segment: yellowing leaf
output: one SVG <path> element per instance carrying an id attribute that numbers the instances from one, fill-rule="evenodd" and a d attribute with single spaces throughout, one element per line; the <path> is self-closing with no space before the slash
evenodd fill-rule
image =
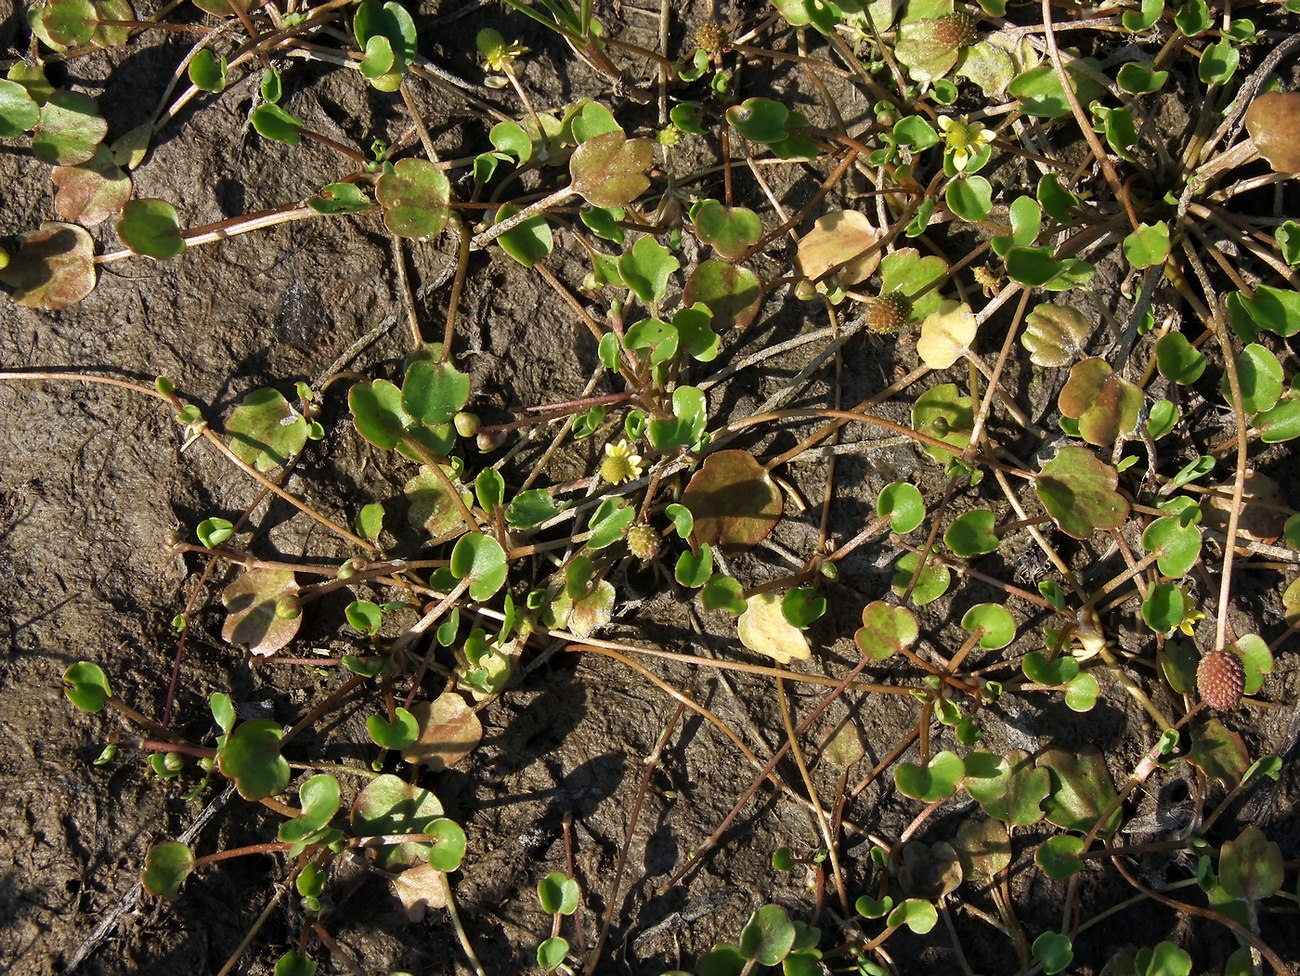
<path id="1" fill-rule="evenodd" d="M 857 211 L 836 211 L 824 215 L 816 221 L 812 230 L 799 241 L 798 248 L 798 260 L 800 269 L 809 279 L 816 280 L 827 274 L 832 268 L 840 267 L 833 277 L 835 283 L 842 287 L 848 287 L 866 279 L 875 271 L 881 260 L 879 249 L 871 250 L 878 240 L 879 235 L 867 217 Z"/>
<path id="2" fill-rule="evenodd" d="M 946 299 L 936 311 L 927 317 L 921 324 L 921 333 L 917 343 L 917 352 L 923 362 L 931 369 L 945 369 L 951 366 L 967 351 L 977 332 L 978 324 L 969 305 Z"/>
<path id="3" fill-rule="evenodd" d="M 808 642 L 802 631 L 790 624 L 783 615 L 781 595 L 773 593 L 760 593 L 747 599 L 747 608 L 738 620 L 738 630 L 741 641 L 748 648 L 772 658 L 782 665 L 789 664 L 792 660 L 809 658 L 811 654 Z"/>

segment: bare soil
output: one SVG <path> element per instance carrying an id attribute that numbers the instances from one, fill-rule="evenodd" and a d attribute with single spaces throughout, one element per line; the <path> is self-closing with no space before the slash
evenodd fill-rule
<path id="1" fill-rule="evenodd" d="M 115 717 L 79 714 L 63 696 L 60 674 L 77 659 L 102 664 L 120 698 L 152 716 L 161 713 L 178 662 L 176 728 L 199 740 L 211 734 L 207 695 L 230 690 L 240 710 L 290 723 L 339 684 L 336 671 L 254 663 L 221 640 L 223 568 L 207 583 L 182 657 L 169 622 L 189 601 L 205 562 L 173 554 L 166 540 L 213 514 L 236 520 L 258 499 L 258 488 L 200 443 L 181 453 L 182 429 L 156 404 L 104 387 L 58 381 L 0 384 L 0 614 L 9 629 L 0 678 L 0 969 L 18 976 L 216 974 L 272 899 L 280 899 L 235 972 L 266 973 L 297 941 L 302 917 L 272 855 L 223 862 L 194 876 L 175 905 L 140 895 L 139 872 L 150 846 L 202 824 L 192 843 L 202 853 L 272 838 L 278 819 L 216 786 L 186 801 L 193 778 L 161 783 L 130 750 L 94 766 L 109 734 L 132 731 Z M 484 743 L 452 771 L 422 778 L 467 832 L 469 854 L 454 883 L 457 907 L 489 975 L 532 970 L 536 943 L 551 932 L 533 891 L 547 872 L 572 869 L 584 889 L 581 943 L 591 947 L 607 911 L 614 919 L 599 972 L 646 974 L 692 968 L 701 951 L 737 937 L 753 909 L 773 901 L 830 932 L 855 925 L 822 903 L 809 871 L 775 872 L 770 855 L 783 844 L 806 856 L 822 843 L 804 807 L 764 787 L 685 881 L 661 890 L 750 786 L 756 771 L 723 736 L 634 670 L 594 654 L 556 653 L 483 712 Z M 395 379 L 411 344 L 392 244 L 376 217 L 310 220 L 195 249 L 166 264 L 135 260 L 108 265 L 88 299 L 57 314 L 0 304 L 2 368 L 53 368 L 148 381 L 165 375 L 209 417 L 220 417 L 252 388 L 319 380 L 338 367 Z M 544 282 L 496 252 L 475 255 L 460 311 L 455 360 L 473 377 L 473 405 L 491 423 L 518 407 L 580 397 L 597 357 L 588 333 Z M 255 82 L 246 79 L 219 99 L 202 99 L 166 129 L 135 177 L 135 196 L 168 198 L 191 226 L 297 199 L 339 176 L 337 156 L 307 142 L 293 149 L 258 138 L 247 122 Z M 327 919 L 329 932 L 366 973 L 469 973 L 445 911 L 410 921 L 383 880 L 356 865 Z M 984 749 L 1100 746 L 1118 782 L 1153 743 L 1146 714 L 1102 671 L 1102 699 L 1090 713 L 1074 714 L 1055 696 L 1020 696 L 988 711 Z M 1256 756 L 1274 752 L 1287 759 L 1280 782 L 1260 787 L 1214 828 L 1220 840 L 1255 822 L 1293 864 L 1300 858 L 1299 669 L 1284 650 L 1266 688 L 1267 707 L 1242 708 L 1225 719 Z M 311 447 L 285 487 L 347 523 L 366 501 L 398 499 L 412 465 L 366 446 L 351 428 L 341 382 L 326 395 L 325 440 Z M 734 626 L 724 614 L 706 614 L 660 570 L 629 565 L 614 576 L 621 609 L 599 636 L 694 654 L 735 654 Z M 1198 972 L 1218 972 L 1237 943 L 1228 931 L 1144 899 L 1079 936 L 1072 973 L 1098 974 L 1117 947 L 1169 939 L 1192 953 Z M 402 134 L 405 119 L 343 70 L 295 67 L 283 102 L 311 127 L 358 145 Z M 187 45 L 164 37 L 75 63 L 78 85 L 98 97 L 114 132 L 126 131 L 151 112 Z M 716 713 L 764 760 L 787 739 L 771 680 L 646 659 L 644 666 Z M 912 479 L 932 498 L 944 492 L 939 470 L 906 444 L 837 457 L 830 534 L 842 543 L 865 525 L 886 482 Z M 896 547 L 866 545 L 841 564 L 830 613 L 812 629 L 816 673 L 841 675 L 859 659 L 852 639 L 862 605 L 887 593 Z M 771 544 L 735 561 L 734 572 L 752 584 L 790 574 L 815 544 L 829 460 L 803 458 L 782 473 L 809 508 L 788 507 Z M 868 837 L 899 838 L 922 806 L 898 795 L 888 774 L 845 806 L 844 869 L 855 894 L 876 890 Z M 917 705 L 910 698 L 844 695 L 805 740 L 815 744 L 844 719 L 858 727 L 866 754 L 848 780 L 854 783 L 917 726 Z M 552 36 L 513 16 L 509 24 L 533 51 L 523 79 L 540 108 L 592 95 L 619 104 Z M 1010 941 L 992 927 L 994 896 L 969 883 L 948 899 L 954 930 L 974 972 L 1009 975 L 1020 968 Z M 252 516 L 253 546 L 262 556 L 335 564 L 353 553 L 281 503 L 259 504 Z M 53 217 L 49 170 L 21 151 L 0 154 L 0 236 L 20 234 Z M 918 364 L 911 339 L 853 341 L 842 350 L 841 402 L 856 403 Z M 482 77 L 472 58 L 474 32 L 502 20 L 499 7 L 441 21 L 455 5 L 424 4 L 422 51 L 464 79 Z M 710 394 L 712 418 L 750 415 L 821 350 L 812 343 L 746 370 Z M 828 324 L 820 306 L 776 292 L 751 330 L 726 337 L 723 365 Z M 403 249 L 426 337 L 440 336 L 455 253 L 450 238 Z M 482 118 L 451 97 L 415 87 L 445 159 L 484 145 Z M 1009 881 L 1021 923 L 1031 935 L 1058 927 L 1067 890 L 1025 864 Z M 1241 632 L 1279 633 L 1281 571 L 1246 571 L 1233 625 Z M 925 936 L 902 932 L 887 944 L 898 973 L 958 970 L 944 923 Z M 301 747 L 338 763 L 370 761 L 362 701 Z M 357 637 L 341 625 L 341 604 L 325 608 L 294 646 L 301 655 L 355 653 Z M 1135 893 L 1112 871 L 1089 868 L 1072 891 L 1085 918 Z M 923 629 L 959 639 L 961 612 L 1000 593 L 969 587 L 924 609 Z M 599 445 L 586 441 L 549 460 L 543 485 L 589 474 Z M 1008 381 L 1038 422 L 1051 413 L 1057 390 L 1027 369 Z M 1290 962 L 1300 961 L 1300 925 L 1281 914 L 1262 918 L 1261 936 Z M 975 805 L 954 800 L 927 821 L 918 841 L 948 841 Z M 1134 818 L 1183 801 L 1190 784 L 1166 780 L 1126 808 Z M 1034 577 L 1033 553 L 1001 552 L 980 568 L 999 578 Z M 654 20 L 618 7 L 607 18 L 624 36 L 655 47 Z M 809 197 L 817 180 L 795 172 L 770 177 L 790 209 Z M 826 367 L 791 403 L 829 405 L 836 380 Z M 1105 268 L 1092 294 L 1072 300 L 1117 308 L 1119 273 Z M 735 445 L 770 454 L 794 444 L 797 434 L 743 435 Z M 822 699 L 824 688 L 786 686 L 796 722 Z M 553 267 L 563 281 L 581 280 L 581 252 L 562 248 Z M 821 796 L 837 796 L 838 768 L 821 760 L 812 771 Z M 516 485 L 541 458 L 542 437 L 505 472 Z M 1166 861 L 1131 866 L 1149 886 L 1162 886 Z M 1277 477 L 1294 471 L 1295 455 L 1282 449 L 1264 459 Z M 644 792 L 645 761 L 669 726 L 668 742 Z M 1014 608 L 1025 633 L 1044 623 L 1034 609 Z M 740 181 L 746 204 L 768 209 L 753 182 Z M 777 771 L 804 796 L 798 768 L 786 760 Z M 14 13 L 0 40 L 26 43 Z M 346 971 L 331 953 L 316 951 L 324 973 Z M 796 83 L 785 69 L 771 71 L 774 91 Z M 115 246 L 110 222 L 93 231 L 108 251 Z M 692 4 L 674 42 L 703 17 Z M 396 553 L 419 553 L 419 539 L 399 538 Z M 789 268 L 788 242 L 766 260 Z M 627 861 L 612 906 L 610 889 L 624 855 Z M 1111 553 L 1095 578 L 1123 567 Z M 880 411 L 906 422 L 903 403 Z M 886 681 L 892 664 L 865 674 Z"/>

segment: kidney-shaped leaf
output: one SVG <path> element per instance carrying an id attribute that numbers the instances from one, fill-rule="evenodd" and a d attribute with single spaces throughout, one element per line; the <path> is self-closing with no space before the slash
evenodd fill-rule
<path id="1" fill-rule="evenodd" d="M 228 612 L 222 632 L 223 637 L 228 643 L 248 645 L 251 652 L 260 656 L 271 655 L 289 643 L 297 633 L 302 621 L 301 615 L 285 618 L 276 614 L 276 606 L 281 599 L 297 595 L 298 589 L 294 574 L 288 570 L 254 568 L 245 571 L 222 591 L 222 600 Z"/>
<path id="2" fill-rule="evenodd" d="M 392 171 L 381 176 L 376 185 L 376 199 L 384 211 L 384 221 L 391 231 L 401 237 L 419 240 L 426 240 L 438 234 L 446 224 L 449 214 L 450 184 L 446 176 L 430 161 L 413 158 L 399 160 Z"/>
<path id="3" fill-rule="evenodd" d="M 55 167 L 50 176 L 57 189 L 53 209 L 64 219 L 78 221 L 85 226 L 94 226 L 123 208 L 131 197 L 132 180 L 116 163 L 110 150 L 101 144 L 91 159 L 77 165 Z"/>
<path id="4" fill-rule="evenodd" d="M 179 887 L 194 869 L 195 859 L 189 847 L 181 842 L 169 841 L 153 847 L 146 857 L 141 879 L 144 888 L 151 894 L 169 901 L 175 901 L 179 896 Z"/>
<path id="5" fill-rule="evenodd" d="M 726 555 L 745 552 L 766 538 L 772 532 L 781 514 L 784 499 L 764 468 L 748 451 L 728 450 L 711 454 L 685 488 L 682 500 L 694 517 L 694 534 L 696 542 L 719 546 Z"/>
<path id="6" fill-rule="evenodd" d="M 877 660 L 882 660 L 914 643 L 919 635 L 918 625 L 912 613 L 905 608 L 892 606 L 881 601 L 875 601 L 865 607 L 862 613 L 863 626 L 855 633 L 855 642 L 863 653 Z"/>
<path id="7" fill-rule="evenodd" d="M 407 762 L 423 764 L 434 772 L 439 772 L 454 765 L 470 753 L 478 744 L 482 737 L 482 725 L 476 713 L 457 692 L 445 692 L 432 702 L 418 702 L 412 706 L 411 713 L 419 724 L 419 739 L 403 751 L 402 756 Z"/>
<path id="8" fill-rule="evenodd" d="M 739 636 L 746 647 L 772 658 L 782 665 L 796 659 L 808 659 L 811 655 L 809 644 L 802 631 L 789 623 L 782 610 L 782 600 L 779 594 L 767 592 L 754 595 L 746 601 L 747 606 L 737 622 Z"/>
<path id="9" fill-rule="evenodd" d="M 308 435 L 308 422 L 288 402 L 280 392 L 272 387 L 250 391 L 232 413 L 226 425 L 232 452 L 248 464 L 263 472 L 285 464 L 305 446 Z"/>
<path id="10" fill-rule="evenodd" d="M 1115 489 L 1118 483 L 1118 475 L 1114 468 L 1101 461 L 1086 448 L 1067 446 L 1060 449 L 1055 458 L 1045 464 L 1035 486 L 1039 499 L 1063 531 L 1077 539 L 1087 539 L 1094 531 L 1111 529 L 1122 523 L 1129 513 L 1129 503 Z"/>
<path id="11" fill-rule="evenodd" d="M 645 174 L 653 161 L 653 144 L 647 139 L 629 139 L 620 131 L 610 131 L 588 139 L 575 150 L 570 160 L 570 171 L 573 189 L 594 206 L 603 208 L 620 207 L 632 202 L 648 188 L 649 180 Z"/>
<path id="12" fill-rule="evenodd" d="M 350 813 L 350 821 L 354 834 L 361 837 L 421 833 L 434 820 L 442 816 L 444 807 L 431 791 L 406 783 L 396 775 L 384 774 L 371 781 L 356 799 Z M 390 871 L 413 866 L 427 859 L 428 845 L 414 842 L 377 848 L 379 864 Z"/>
<path id="13" fill-rule="evenodd" d="M 126 245 L 139 254 L 159 260 L 175 257 L 185 250 L 186 244 L 181 233 L 179 219 L 175 208 L 165 200 L 153 198 L 142 198 L 127 203 L 116 226 L 117 235 Z"/>
<path id="14" fill-rule="evenodd" d="M 222 774 L 233 780 L 241 796 L 249 800 L 257 800 L 282 792 L 287 787 L 290 777 L 290 766 L 280 753 L 282 729 L 278 723 L 268 719 L 254 719 L 237 725 L 227 736 L 224 744 L 218 752 L 218 764 Z"/>
<path id="15" fill-rule="evenodd" d="M 57 311 L 85 298 L 95 288 L 94 241 L 85 229 L 76 225 L 48 221 L 41 228 L 26 235 L 17 254 L 12 257 L 8 266 L 0 270 L 0 281 L 13 289 L 13 301 L 22 306 Z"/>

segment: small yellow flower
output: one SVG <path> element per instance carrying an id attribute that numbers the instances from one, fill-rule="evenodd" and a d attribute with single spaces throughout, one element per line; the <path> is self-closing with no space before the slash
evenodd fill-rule
<path id="1" fill-rule="evenodd" d="M 1204 612 L 1195 608 L 1189 587 L 1178 587 L 1183 597 L 1185 609 L 1183 617 L 1177 628 L 1185 635 L 1191 638 L 1194 634 L 1196 624 L 1206 616 Z"/>
<path id="2" fill-rule="evenodd" d="M 978 155 L 982 147 L 991 144 L 995 134 L 977 122 L 962 122 L 951 116 L 941 116 L 938 120 L 938 125 L 956 170 L 964 171 L 969 162 Z"/>
<path id="3" fill-rule="evenodd" d="M 599 473 L 602 479 L 612 484 L 619 484 L 639 478 L 643 470 L 643 458 L 633 452 L 635 446 L 626 439 L 622 439 L 617 444 L 605 443 L 605 457 L 602 462 Z"/>

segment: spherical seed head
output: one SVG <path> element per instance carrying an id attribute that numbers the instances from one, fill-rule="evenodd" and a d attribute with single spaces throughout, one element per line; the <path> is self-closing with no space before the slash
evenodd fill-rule
<path id="1" fill-rule="evenodd" d="M 660 537 L 653 527 L 644 523 L 633 526 L 626 536 L 630 552 L 639 559 L 646 561 L 653 560 L 660 550 Z"/>
<path id="2" fill-rule="evenodd" d="M 1197 688 L 1201 697 L 1209 706 L 1218 710 L 1228 710 L 1236 706 L 1242 696 L 1244 685 L 1244 666 L 1236 654 L 1223 650 L 1211 652 L 1202 657 L 1197 673 Z"/>
<path id="3" fill-rule="evenodd" d="M 897 291 L 892 291 L 881 295 L 872 301 L 867 312 L 867 327 L 873 332 L 887 334 L 895 332 L 909 321 L 913 305 L 908 297 Z"/>
<path id="4" fill-rule="evenodd" d="M 934 26 L 935 37 L 938 42 L 953 49 L 974 44 L 977 38 L 975 17 L 963 11 L 958 11 L 938 19 Z"/>
<path id="5" fill-rule="evenodd" d="M 720 52 L 725 42 L 725 35 L 721 26 L 713 22 L 702 23 L 695 31 L 695 41 L 697 46 L 710 54 Z"/>

